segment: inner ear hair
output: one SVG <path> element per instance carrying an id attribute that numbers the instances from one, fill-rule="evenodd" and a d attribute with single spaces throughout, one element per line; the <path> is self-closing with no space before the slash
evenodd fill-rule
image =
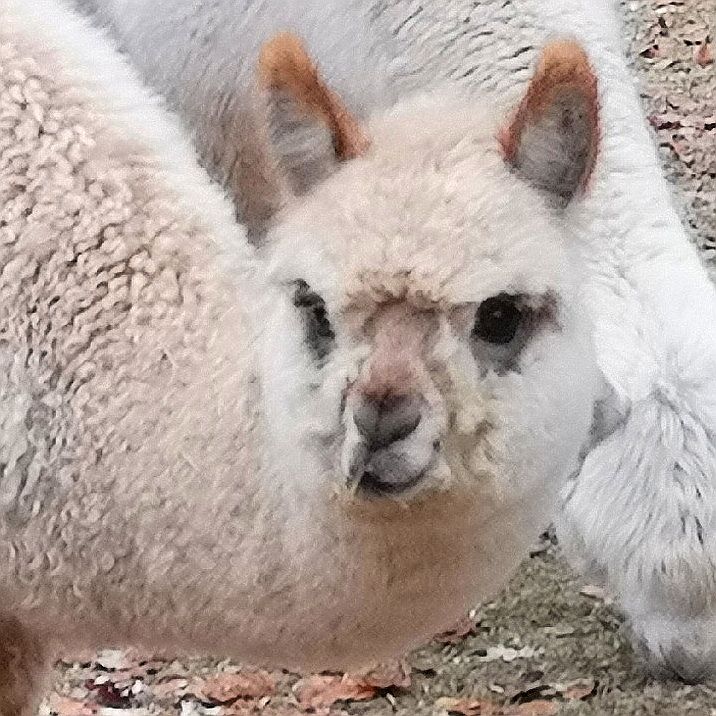
<path id="1" fill-rule="evenodd" d="M 361 156 L 368 150 L 370 143 L 357 120 L 353 117 L 337 95 L 323 82 L 316 67 L 300 39 L 291 33 L 285 32 L 277 35 L 262 46 L 259 58 L 259 79 L 261 86 L 270 92 L 286 95 L 306 115 L 322 122 L 330 133 L 336 158 L 346 160 Z"/>
<path id="2" fill-rule="evenodd" d="M 499 138 L 506 161 L 531 184 L 555 198 L 561 204 L 566 204 L 580 191 L 585 189 L 593 172 L 598 152 L 600 130 L 598 84 L 586 53 L 578 42 L 571 40 L 560 40 L 549 43 L 544 49 L 526 93 L 508 125 L 500 131 Z"/>

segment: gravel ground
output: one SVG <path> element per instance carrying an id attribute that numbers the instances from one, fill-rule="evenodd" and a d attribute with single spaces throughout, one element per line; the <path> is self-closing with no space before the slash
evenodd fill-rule
<path id="1" fill-rule="evenodd" d="M 242 669 L 227 662 L 143 660 L 134 654 L 107 652 L 84 661 L 58 664 L 56 692 L 41 710 L 66 716 L 166 714 L 233 716 L 262 712 L 268 716 L 288 716 L 308 712 L 328 714 L 508 716 L 533 716 L 551 714 L 607 714 L 716 715 L 716 686 L 687 687 L 676 683 L 659 683 L 644 677 L 621 631 L 620 619 L 599 590 L 583 584 L 560 560 L 557 548 L 546 537 L 500 598 L 468 616 L 457 631 L 381 670 L 356 676 L 299 677 L 291 674 Z M 665 171 L 674 188 L 675 199 L 712 272 L 716 272 L 716 75 L 708 33 L 716 31 L 716 0 L 636 0 L 624 2 L 631 53 L 642 84 L 645 108 L 656 134 Z"/>

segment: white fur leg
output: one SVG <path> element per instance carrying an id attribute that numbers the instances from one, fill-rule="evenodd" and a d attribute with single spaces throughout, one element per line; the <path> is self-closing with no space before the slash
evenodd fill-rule
<path id="1" fill-rule="evenodd" d="M 572 563 L 590 578 L 608 584 L 626 615 L 635 649 L 643 656 L 652 672 L 694 682 L 716 674 L 716 488 L 712 477 L 716 474 L 716 450 L 711 432 L 685 400 L 658 392 L 631 407 L 587 456 L 580 473 L 565 487 L 563 510 L 558 523 L 559 539 Z M 708 404 L 708 397 L 702 393 L 703 402 Z"/>

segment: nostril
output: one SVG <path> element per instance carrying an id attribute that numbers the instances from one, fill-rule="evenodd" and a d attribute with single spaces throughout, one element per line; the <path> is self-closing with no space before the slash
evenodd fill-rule
<path id="1" fill-rule="evenodd" d="M 420 400 L 411 396 L 391 396 L 381 401 L 368 398 L 362 399 L 354 411 L 353 418 L 357 428 L 372 450 L 384 448 L 393 443 L 405 439 L 416 430 L 421 420 L 421 407 Z"/>

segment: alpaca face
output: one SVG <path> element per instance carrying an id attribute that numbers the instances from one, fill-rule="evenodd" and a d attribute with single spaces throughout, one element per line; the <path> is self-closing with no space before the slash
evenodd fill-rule
<path id="1" fill-rule="evenodd" d="M 343 489 L 362 497 L 407 499 L 460 484 L 480 491 L 488 503 L 499 493 L 509 499 L 561 475 L 575 455 L 589 422 L 595 377 L 587 330 L 579 308 L 578 273 L 559 207 L 564 198 L 565 172 L 554 178 L 555 192 L 543 191 L 549 176 L 527 182 L 505 158 L 507 142 L 498 140 L 502 124 L 479 106 L 453 97 L 419 98 L 365 125 L 371 142 L 301 196 L 290 201 L 265 239 L 264 250 L 275 292 L 267 303 L 265 360 L 269 422 L 289 464 L 322 459 L 324 471 Z M 546 162 L 538 171 L 555 171 L 554 162 Z"/>

